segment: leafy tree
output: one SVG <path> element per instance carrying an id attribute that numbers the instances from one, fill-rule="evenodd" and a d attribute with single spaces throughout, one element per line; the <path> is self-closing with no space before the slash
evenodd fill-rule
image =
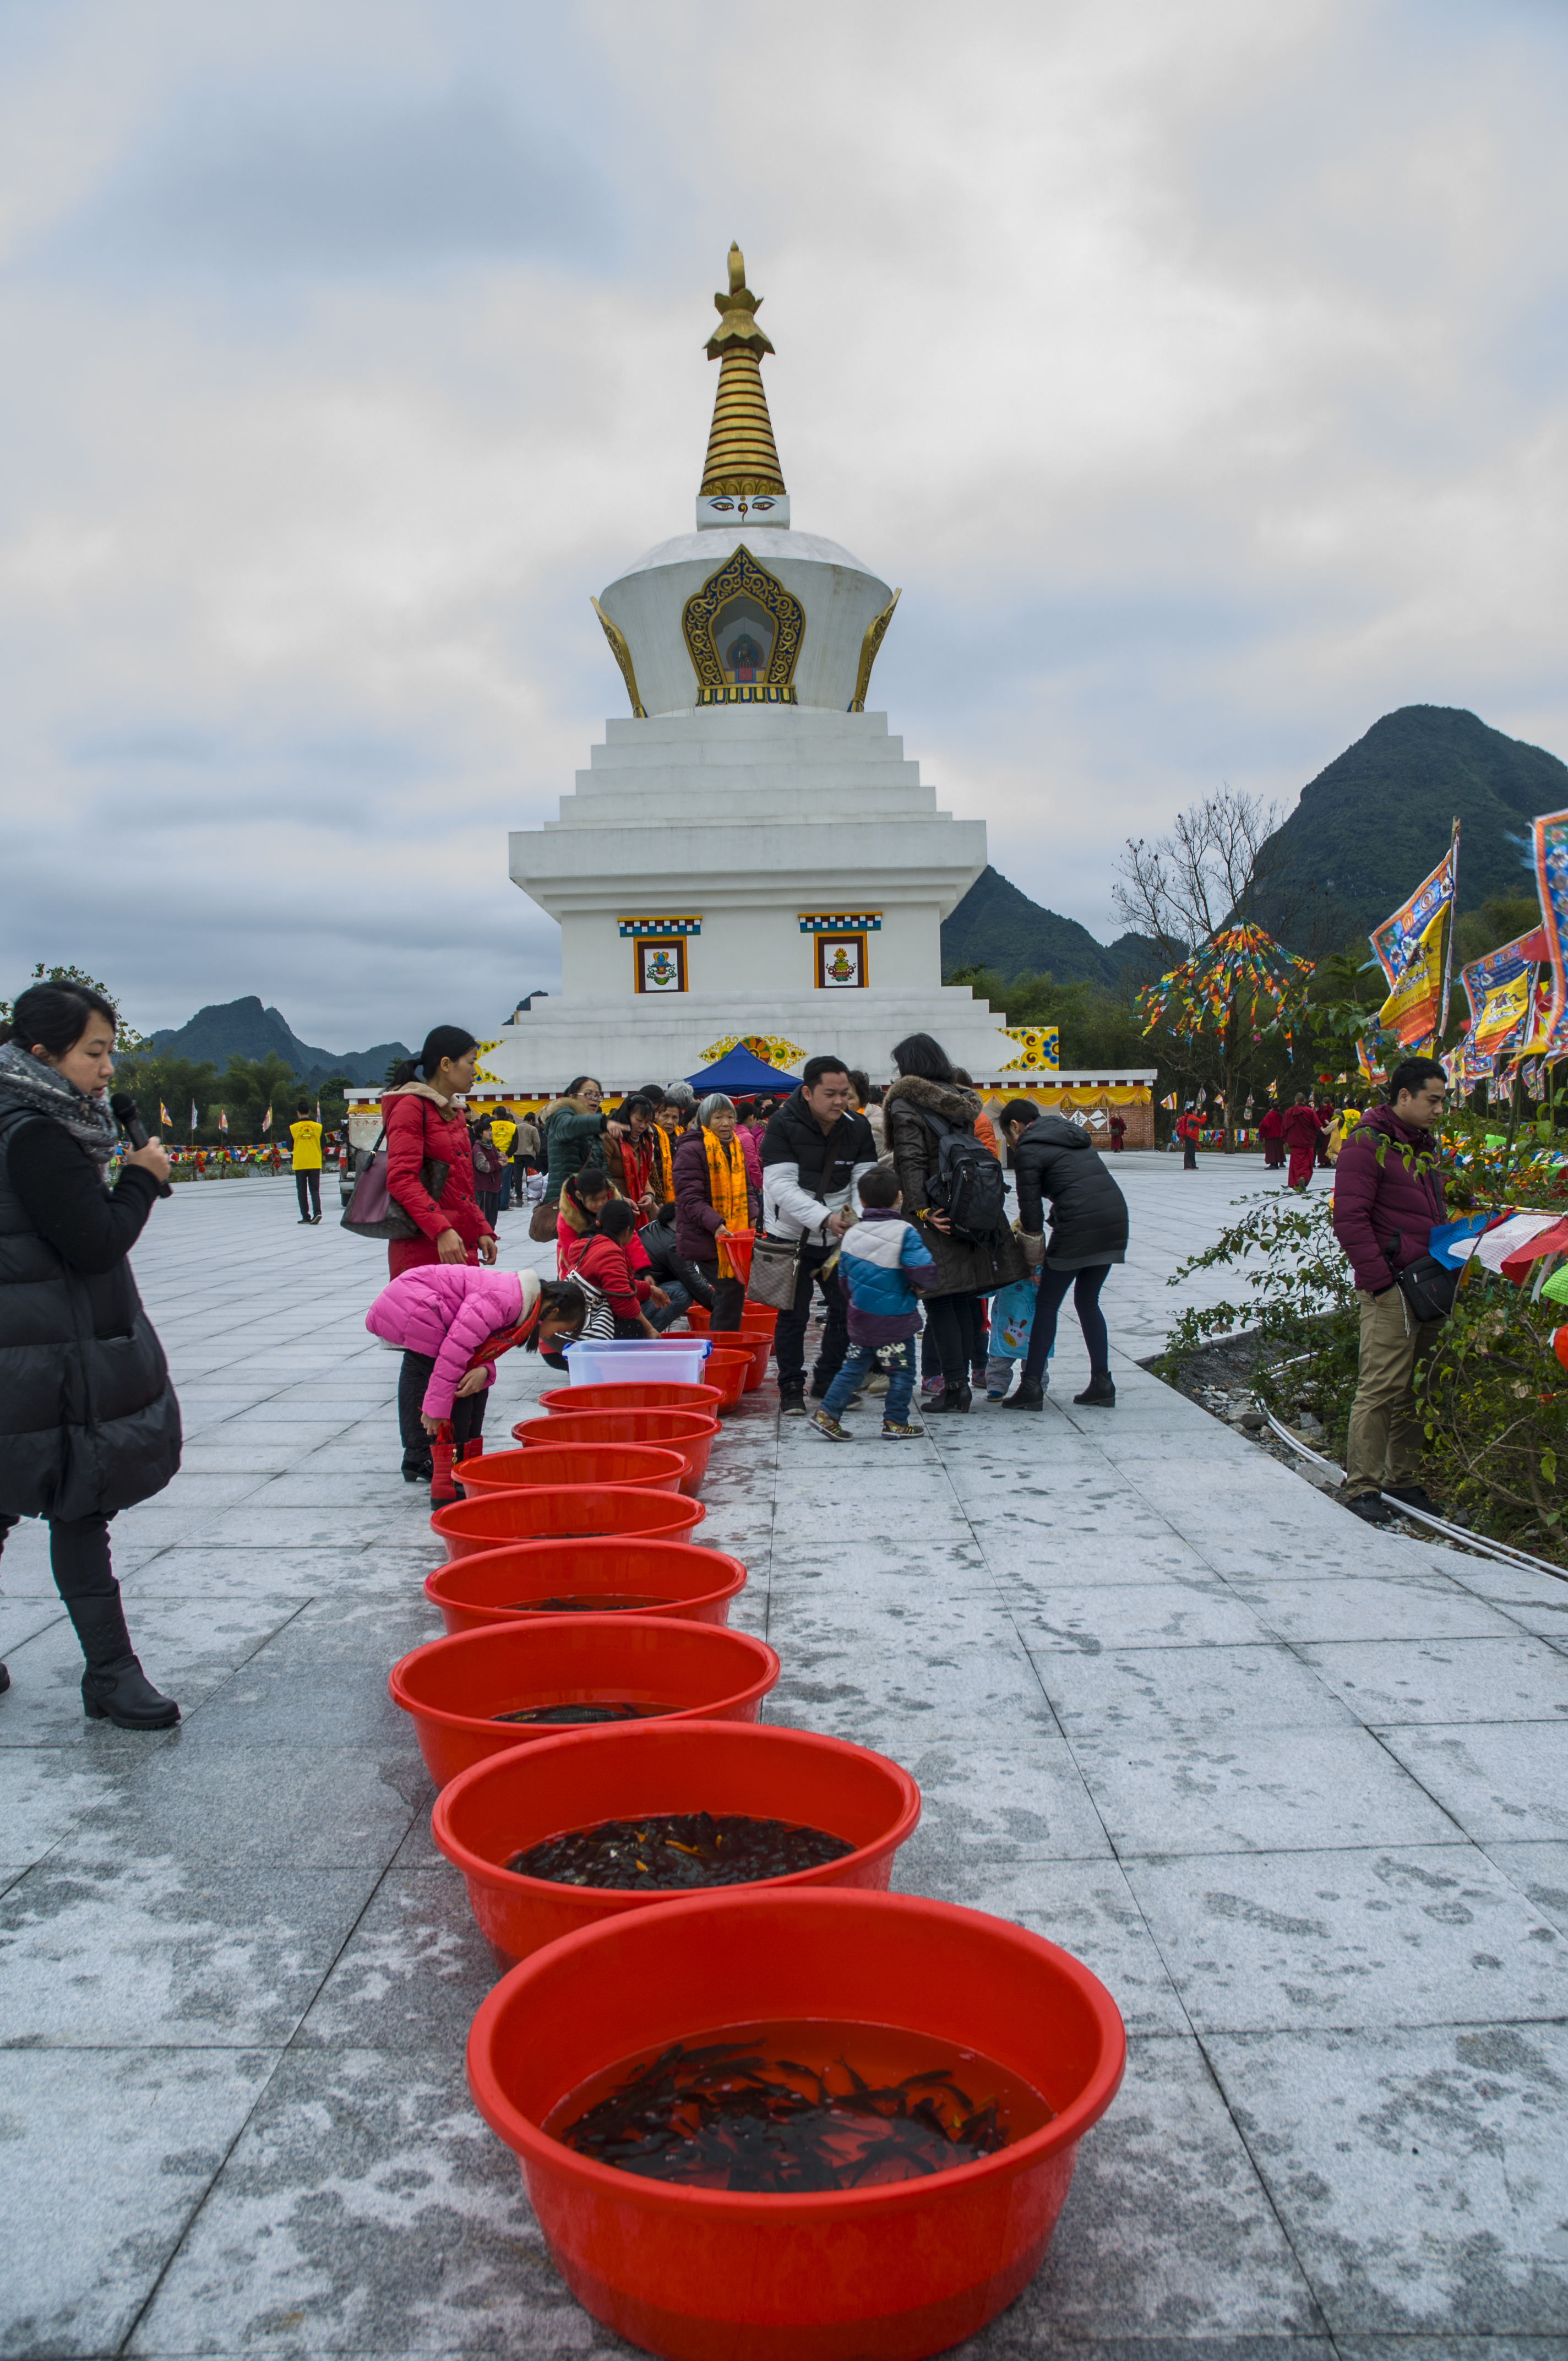
<path id="1" fill-rule="evenodd" d="M 144 1047 L 144 1038 L 120 1016 L 118 998 L 106 986 L 74 965 L 47 964 L 40 961 L 34 966 L 29 982 L 46 981 L 82 986 L 104 999 L 116 1012 L 115 1047 L 118 1052 L 126 1053 Z M 9 1001 L 0 1000 L 0 1019 L 10 1022 L 13 1005 Z"/>

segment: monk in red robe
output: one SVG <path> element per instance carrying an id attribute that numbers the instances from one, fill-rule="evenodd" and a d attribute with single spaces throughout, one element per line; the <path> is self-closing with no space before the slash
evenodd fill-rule
<path id="1" fill-rule="evenodd" d="M 1277 1106 L 1270 1104 L 1258 1126 L 1259 1136 L 1264 1144 L 1264 1161 L 1266 1169 L 1277 1169 L 1285 1162 L 1285 1151 L 1283 1140 L 1284 1119 Z"/>
<path id="2" fill-rule="evenodd" d="M 1282 1122 L 1283 1143 L 1288 1150 L 1288 1185 L 1293 1189 L 1305 1190 L 1310 1184 L 1317 1154 L 1321 1129 L 1319 1116 L 1307 1093 L 1300 1092 L 1292 1106 L 1284 1112 Z"/>

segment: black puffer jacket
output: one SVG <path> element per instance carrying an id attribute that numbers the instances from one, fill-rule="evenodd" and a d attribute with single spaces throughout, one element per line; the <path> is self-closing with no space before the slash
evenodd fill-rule
<path id="1" fill-rule="evenodd" d="M 883 1112 L 889 1148 L 903 1195 L 903 1215 L 914 1222 L 937 1267 L 937 1284 L 924 1292 L 927 1297 L 988 1292 L 1022 1278 L 1026 1270 L 1020 1246 L 1010 1228 L 1004 1227 L 990 1243 L 972 1244 L 916 1219 L 928 1205 L 928 1177 L 937 1171 L 940 1137 L 925 1119 L 927 1113 L 958 1129 L 972 1130 L 981 1104 L 977 1093 L 956 1085 L 939 1085 L 916 1076 L 896 1081 L 885 1093 Z"/>
<path id="2" fill-rule="evenodd" d="M 69 1520 L 123 1509 L 160 1490 L 180 1466 L 181 1417 L 161 1346 L 141 1304 L 126 1257 L 158 1195 L 150 1173 L 128 1166 L 109 1192 L 93 1159 L 58 1122 L 0 1102 L 0 1512 Z"/>
<path id="3" fill-rule="evenodd" d="M 1058 1115 L 1041 1116 L 1020 1136 L 1014 1155 L 1022 1230 L 1036 1236 L 1044 1229 L 1043 1199 L 1050 1200 L 1052 1227 L 1045 1260 L 1053 1269 L 1070 1269 L 1124 1260 L 1130 1231 L 1125 1199 L 1082 1127 Z"/>

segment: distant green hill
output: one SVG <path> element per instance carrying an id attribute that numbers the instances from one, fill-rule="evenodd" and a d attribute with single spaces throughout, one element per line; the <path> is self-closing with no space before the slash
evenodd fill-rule
<path id="1" fill-rule="evenodd" d="M 1464 709 L 1418 704 L 1388 713 L 1304 787 L 1297 807 L 1269 841 L 1270 853 L 1284 860 L 1298 881 L 1325 894 L 1338 939 L 1368 932 L 1390 915 L 1442 859 L 1455 815 L 1462 822 L 1458 905 L 1468 911 L 1490 897 L 1530 893 L 1521 842 L 1534 816 L 1568 807 L 1568 766 L 1547 751 L 1508 737 Z"/>
<path id="2" fill-rule="evenodd" d="M 1038 906 L 989 865 L 940 928 L 943 976 L 959 968 L 984 967 L 1008 981 L 1025 972 L 1051 974 L 1058 983 L 1086 982 L 1113 986 L 1122 983 L 1124 970 L 1135 969 L 1139 982 L 1153 972 L 1151 947 L 1135 935 L 1125 935 L 1109 946 L 1102 945 L 1080 924 Z"/>
<path id="3" fill-rule="evenodd" d="M 278 1008 L 264 1008 L 258 997 L 251 994 L 229 1004 L 207 1005 L 179 1029 L 162 1028 L 150 1036 L 150 1046 L 157 1051 L 195 1060 L 210 1060 L 221 1069 L 232 1056 L 258 1061 L 273 1053 L 285 1057 L 302 1082 L 316 1082 L 334 1074 L 356 1085 L 380 1083 L 389 1064 L 412 1054 L 402 1043 L 386 1043 L 364 1051 L 338 1055 L 300 1042 Z"/>

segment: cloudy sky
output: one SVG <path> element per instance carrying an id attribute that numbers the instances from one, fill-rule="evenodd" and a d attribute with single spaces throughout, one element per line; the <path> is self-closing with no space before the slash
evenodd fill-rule
<path id="1" fill-rule="evenodd" d="M 948 808 L 989 821 L 992 859 L 1025 890 L 1109 938 L 1116 850 L 1223 781 L 1282 803 L 1388 708 L 1451 703 L 1568 757 L 1564 557 L 1568 8 L 1550 0 L 798 0 L 784 19 L 684 0 L 0 0 L 0 656 L 4 993 L 38 959 L 72 961 L 108 981 L 144 1029 L 256 991 L 310 1040 L 345 1049 L 454 1018 L 483 1030 L 558 971 L 554 927 L 507 882 L 506 830 L 546 819 L 622 695 L 587 599 L 645 546 L 689 525 L 717 374 L 701 354 L 729 238 L 740 238 L 778 352 L 766 375 L 796 526 L 828 533 L 905 590 L 875 690 Z"/>

